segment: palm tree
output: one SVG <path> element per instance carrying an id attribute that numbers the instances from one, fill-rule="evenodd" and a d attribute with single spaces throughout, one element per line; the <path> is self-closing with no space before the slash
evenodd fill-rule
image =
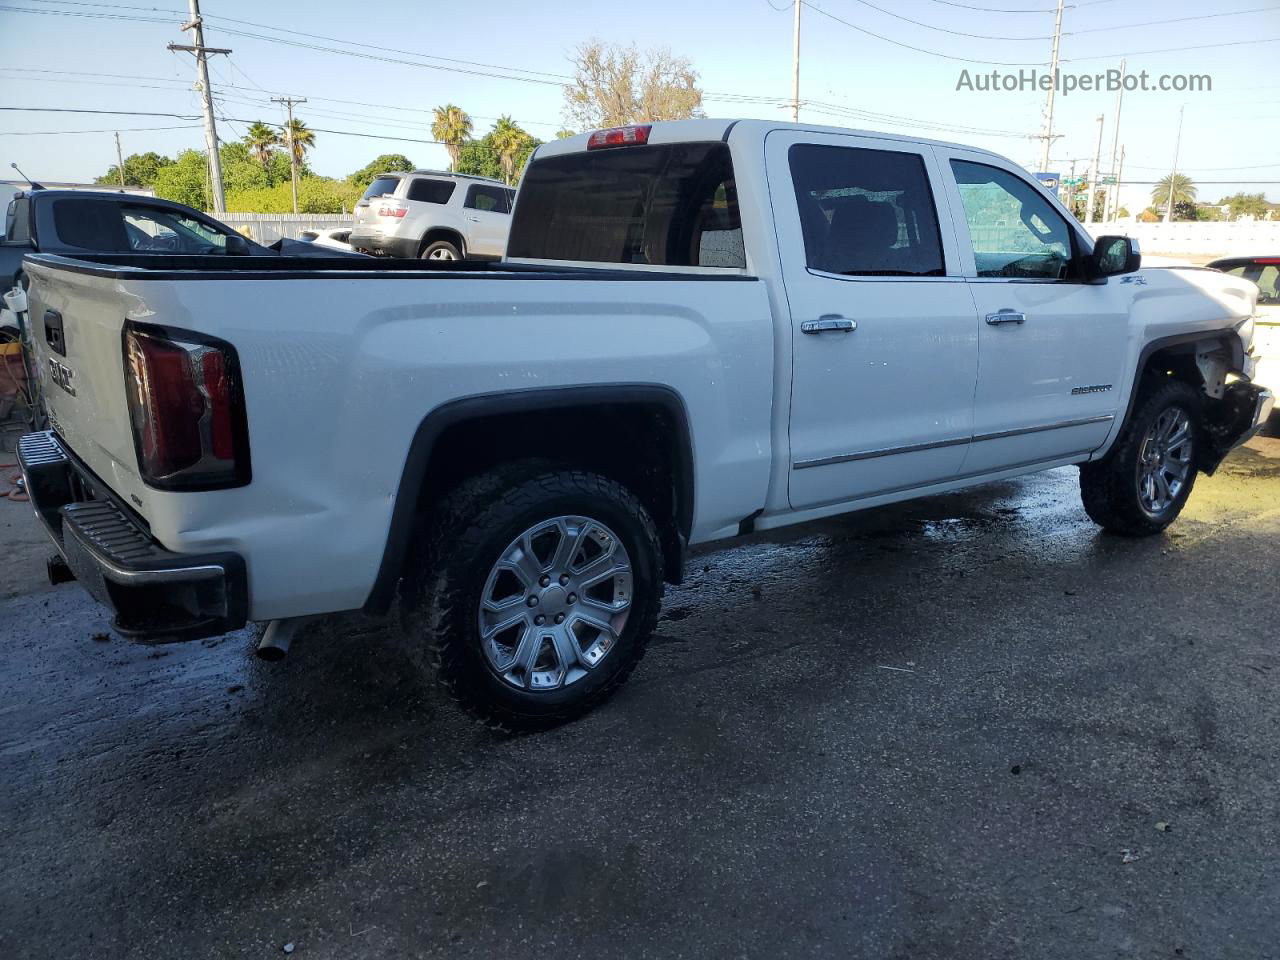
<path id="1" fill-rule="evenodd" d="M 524 131 L 508 116 L 501 116 L 496 122 L 491 135 L 493 147 L 498 153 L 504 176 L 505 183 L 509 184 L 513 182 L 516 157 L 529 144 L 530 136 Z"/>
<path id="2" fill-rule="evenodd" d="M 244 137 L 244 142 L 248 145 L 264 168 L 269 162 L 272 148 L 280 143 L 279 135 L 273 128 L 260 121 L 252 124 L 248 129 Z"/>
<path id="3" fill-rule="evenodd" d="M 471 136 L 474 127 L 471 118 L 461 108 L 451 103 L 434 108 L 433 113 L 434 120 L 431 129 L 432 136 L 445 145 L 450 157 L 451 170 L 456 172 L 459 160 L 460 148 Z"/>
<path id="4" fill-rule="evenodd" d="M 315 134 L 299 118 L 294 118 L 286 129 L 286 143 L 292 143 L 293 154 L 298 164 L 302 164 L 305 158 L 306 152 L 315 145 Z"/>
<path id="5" fill-rule="evenodd" d="M 1161 179 L 1152 189 L 1151 196 L 1154 204 L 1158 207 L 1162 207 L 1170 201 L 1170 187 L 1172 182 L 1173 192 L 1172 202 L 1174 207 L 1184 203 L 1194 204 L 1198 192 L 1191 178 L 1183 174 L 1173 173 Z"/>

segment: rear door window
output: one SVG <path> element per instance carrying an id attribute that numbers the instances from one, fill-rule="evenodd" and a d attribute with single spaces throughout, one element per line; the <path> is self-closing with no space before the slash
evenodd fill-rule
<path id="1" fill-rule="evenodd" d="M 59 242 L 63 245 L 101 252 L 128 252 L 131 248 L 127 240 L 124 222 L 119 204 L 113 201 L 90 197 L 60 199 L 53 202 L 52 209 L 54 226 Z"/>
<path id="2" fill-rule="evenodd" d="M 567 154 L 534 160 L 525 170 L 506 255 L 516 258 L 677 266 L 746 267 L 732 159 L 727 144 L 716 142 L 625 147 Z"/>
<path id="3" fill-rule="evenodd" d="M 503 214 L 509 214 L 511 210 L 511 192 L 504 188 L 476 184 L 469 187 L 467 197 L 464 206 L 470 209 Z"/>
<path id="4" fill-rule="evenodd" d="M 6 211 L 5 230 L 4 239 L 6 243 L 15 244 L 27 244 L 31 242 L 30 227 L 30 200 L 25 197 L 11 199 Z"/>
<path id="5" fill-rule="evenodd" d="M 848 276 L 942 276 L 945 272 L 938 220 L 923 158 L 919 154 L 817 144 L 795 144 L 789 151 L 789 164 L 804 237 L 807 264 L 812 269 Z"/>
<path id="6" fill-rule="evenodd" d="M 1280 262 L 1253 262 L 1235 265 L 1226 269 L 1226 273 L 1249 280 L 1257 285 L 1260 291 L 1258 299 L 1259 305 L 1269 305 L 1280 304 L 1280 293 L 1277 289 L 1277 284 L 1280 279 Z"/>
<path id="7" fill-rule="evenodd" d="M 410 184 L 406 196 L 407 200 L 439 204 L 446 204 L 452 195 L 456 186 L 456 182 L 443 180 L 425 179 L 415 179 Z"/>

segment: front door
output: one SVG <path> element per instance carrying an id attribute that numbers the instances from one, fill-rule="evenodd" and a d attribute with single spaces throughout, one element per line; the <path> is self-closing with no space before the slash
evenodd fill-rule
<path id="1" fill-rule="evenodd" d="M 1081 273 L 1081 260 L 1089 242 L 1051 201 L 1042 187 L 1009 165 L 988 155 L 939 148 L 937 153 L 948 174 L 947 188 L 962 244 L 961 253 L 977 307 L 979 323 L 979 374 L 974 406 L 974 441 L 962 468 L 965 475 L 1075 458 L 1099 448 L 1109 434 L 1124 386 L 1129 316 L 1137 275 L 1116 276 L 1100 282 L 1086 282 Z"/>
<path id="2" fill-rule="evenodd" d="M 792 377 L 789 498 L 793 508 L 801 509 L 896 492 L 947 480 L 957 474 L 970 439 L 978 347 L 974 305 L 955 254 L 954 233 L 944 214 L 941 225 L 934 198 L 939 174 L 930 149 L 889 139 L 776 131 L 766 139 L 766 158 L 787 302 L 791 317 Z"/>

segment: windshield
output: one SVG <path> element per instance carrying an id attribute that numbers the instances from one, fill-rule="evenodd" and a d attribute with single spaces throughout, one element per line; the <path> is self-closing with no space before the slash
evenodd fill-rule
<path id="1" fill-rule="evenodd" d="M 510 232 L 507 256 L 519 258 L 679 266 L 745 267 L 745 259 L 732 162 L 727 144 L 715 142 L 616 148 L 535 159 L 525 172 Z"/>

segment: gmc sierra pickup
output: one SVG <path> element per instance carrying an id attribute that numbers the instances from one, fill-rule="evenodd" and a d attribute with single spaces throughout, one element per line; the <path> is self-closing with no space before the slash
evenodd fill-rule
<path id="1" fill-rule="evenodd" d="M 1197 478 L 1256 431 L 1274 402 L 1251 381 L 1256 285 L 1212 270 L 1141 269 L 1138 249 L 1124 237 L 1090 238 L 1051 195 L 1014 163 L 982 150 L 897 136 L 758 121 L 693 120 L 597 131 L 540 146 L 518 192 L 503 263 L 30 256 L 31 307 L 52 430 L 24 438 L 19 455 L 36 509 L 75 578 L 115 611 L 119 631 L 144 638 L 194 637 L 268 620 L 263 649 L 277 651 L 296 618 L 357 608 L 382 612 L 398 601 L 406 630 L 430 651 L 442 683 L 470 711 L 497 727 L 539 727 L 564 720 L 604 700 L 636 667 L 659 612 L 663 581 L 679 581 L 687 546 L 1076 463 L 1085 511 L 1104 528 L 1125 535 L 1156 534 L 1178 516 Z"/>

